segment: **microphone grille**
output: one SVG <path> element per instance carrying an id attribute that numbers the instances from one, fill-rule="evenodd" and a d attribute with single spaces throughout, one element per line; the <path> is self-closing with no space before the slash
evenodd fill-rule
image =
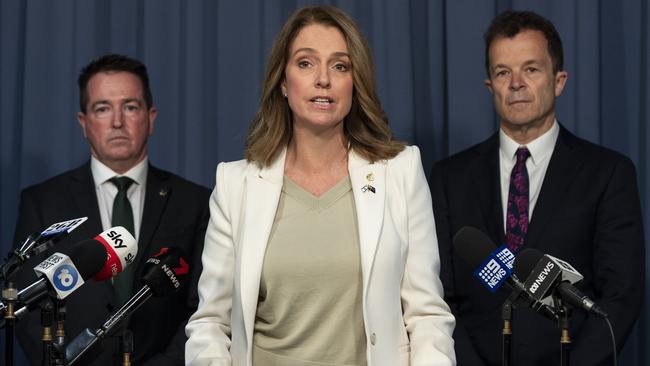
<path id="1" fill-rule="evenodd" d="M 542 252 L 533 248 L 524 249 L 516 255 L 513 267 L 514 267 L 514 271 L 517 277 L 523 280 L 527 278 L 544 255 Z"/>
<path id="2" fill-rule="evenodd" d="M 478 229 L 470 226 L 464 226 L 456 233 L 453 239 L 454 248 L 459 257 L 463 259 L 468 264 L 470 268 L 475 268 L 481 265 L 490 254 L 496 249 L 496 245 L 491 240 L 488 236 Z"/>
<path id="3" fill-rule="evenodd" d="M 145 263 L 143 271 L 142 282 L 150 287 L 155 296 L 164 296 L 179 290 L 184 286 L 189 277 L 189 266 L 183 257 L 182 251 L 178 248 L 172 247 L 167 248 L 163 248 Z"/>
<path id="4" fill-rule="evenodd" d="M 69 256 L 83 279 L 86 280 L 94 275 L 102 269 L 107 257 L 107 252 L 103 245 L 92 239 L 88 239 L 61 250 L 60 252 Z"/>

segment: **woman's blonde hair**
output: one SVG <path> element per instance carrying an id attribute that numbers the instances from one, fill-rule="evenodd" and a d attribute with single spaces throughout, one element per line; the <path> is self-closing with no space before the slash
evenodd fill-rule
<path id="1" fill-rule="evenodd" d="M 299 9 L 285 22 L 272 47 L 267 64 L 259 109 L 250 127 L 247 139 L 246 159 L 268 166 L 289 142 L 292 135 L 292 114 L 288 104 L 281 91 L 281 84 L 283 83 L 291 45 L 301 29 L 310 24 L 320 24 L 337 28 L 343 35 L 346 41 L 351 61 L 354 88 L 350 113 L 344 118 L 344 132 L 350 146 L 355 152 L 371 162 L 394 157 L 405 148 L 403 143 L 393 140 L 386 115 L 381 106 L 377 95 L 374 74 L 374 66 L 368 44 L 352 19 L 339 9 L 329 6 L 316 6 Z"/>

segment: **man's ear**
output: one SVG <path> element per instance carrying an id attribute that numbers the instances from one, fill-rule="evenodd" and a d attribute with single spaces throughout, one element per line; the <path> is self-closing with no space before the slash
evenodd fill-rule
<path id="1" fill-rule="evenodd" d="M 484 81 L 484 85 L 487 87 L 491 94 L 494 94 L 492 86 L 492 83 L 490 79 L 485 79 Z"/>
<path id="2" fill-rule="evenodd" d="M 148 113 L 149 119 L 149 135 L 150 137 L 153 133 L 154 129 L 154 123 L 156 119 L 157 115 L 157 110 L 155 106 L 153 106 L 149 109 Z"/>
<path id="3" fill-rule="evenodd" d="M 87 120 L 84 112 L 77 112 L 77 120 L 82 129 L 83 134 L 84 138 L 87 138 L 86 127 Z"/>
<path id="4" fill-rule="evenodd" d="M 561 95 L 566 84 L 568 77 L 568 72 L 564 71 L 558 71 L 555 76 L 555 96 L 558 97 Z"/>

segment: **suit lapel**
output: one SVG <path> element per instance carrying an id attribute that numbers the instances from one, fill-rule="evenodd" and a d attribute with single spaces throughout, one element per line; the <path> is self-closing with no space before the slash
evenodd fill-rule
<path id="1" fill-rule="evenodd" d="M 168 181 L 168 174 L 150 165 L 148 169 L 143 212 L 138 241 L 138 253 L 134 264 L 135 268 L 142 268 L 139 264 L 143 259 L 150 245 L 154 235 L 160 223 L 160 219 L 164 211 L 169 198 L 172 193 L 172 189 Z M 134 278 L 139 278 L 139 273 L 136 273 Z"/>
<path id="2" fill-rule="evenodd" d="M 382 162 L 371 164 L 350 150 L 348 167 L 355 204 L 358 226 L 364 297 L 366 293 L 370 277 L 384 217 L 384 210 L 386 194 L 386 164 Z M 374 187 L 374 192 L 370 189 L 361 189 L 367 185 Z"/>
<path id="3" fill-rule="evenodd" d="M 537 202 L 532 215 L 525 241 L 525 246 L 534 248 L 539 246 L 539 240 L 544 230 L 559 204 L 563 201 L 567 186 L 573 179 L 578 170 L 577 167 L 577 155 L 572 151 L 575 139 L 564 127 L 560 127 L 561 129 L 550 161 L 543 182 Z"/>
<path id="4" fill-rule="evenodd" d="M 285 156 L 287 151 L 283 151 L 271 166 L 260 169 L 251 163 L 245 177 L 243 217 L 240 230 L 242 234 L 240 246 L 241 250 L 240 277 L 241 298 L 245 329 L 249 345 L 253 344 L 252 339 L 255 315 L 258 301 L 259 288 L 264 257 L 278 205 L 283 182 Z"/>
<path id="5" fill-rule="evenodd" d="M 101 221 L 93 177 L 90 167 L 90 163 L 87 163 L 72 172 L 69 188 L 73 203 L 80 216 L 88 216 L 88 221 L 81 226 L 86 233 L 85 238 L 92 238 L 103 231 Z"/>
<path id="6" fill-rule="evenodd" d="M 477 146 L 476 151 L 478 155 L 478 159 L 471 159 L 471 168 L 473 184 L 477 186 L 478 198 L 486 228 L 491 238 L 498 238 L 497 246 L 505 242 L 505 238 L 503 218 L 503 211 L 501 199 L 499 153 L 498 134 L 495 134 L 483 144 Z"/>

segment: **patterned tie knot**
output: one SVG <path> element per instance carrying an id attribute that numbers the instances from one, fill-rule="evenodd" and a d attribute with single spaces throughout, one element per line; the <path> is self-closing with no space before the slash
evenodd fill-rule
<path id="1" fill-rule="evenodd" d="M 530 153 L 528 149 L 525 147 L 521 147 L 517 149 L 516 154 L 517 159 L 517 163 L 525 162 L 528 157 L 530 157 Z"/>
<path id="2" fill-rule="evenodd" d="M 128 189 L 134 182 L 131 178 L 124 176 L 120 177 L 114 177 L 109 180 L 112 183 L 117 187 L 119 193 L 120 192 L 126 192 Z"/>

